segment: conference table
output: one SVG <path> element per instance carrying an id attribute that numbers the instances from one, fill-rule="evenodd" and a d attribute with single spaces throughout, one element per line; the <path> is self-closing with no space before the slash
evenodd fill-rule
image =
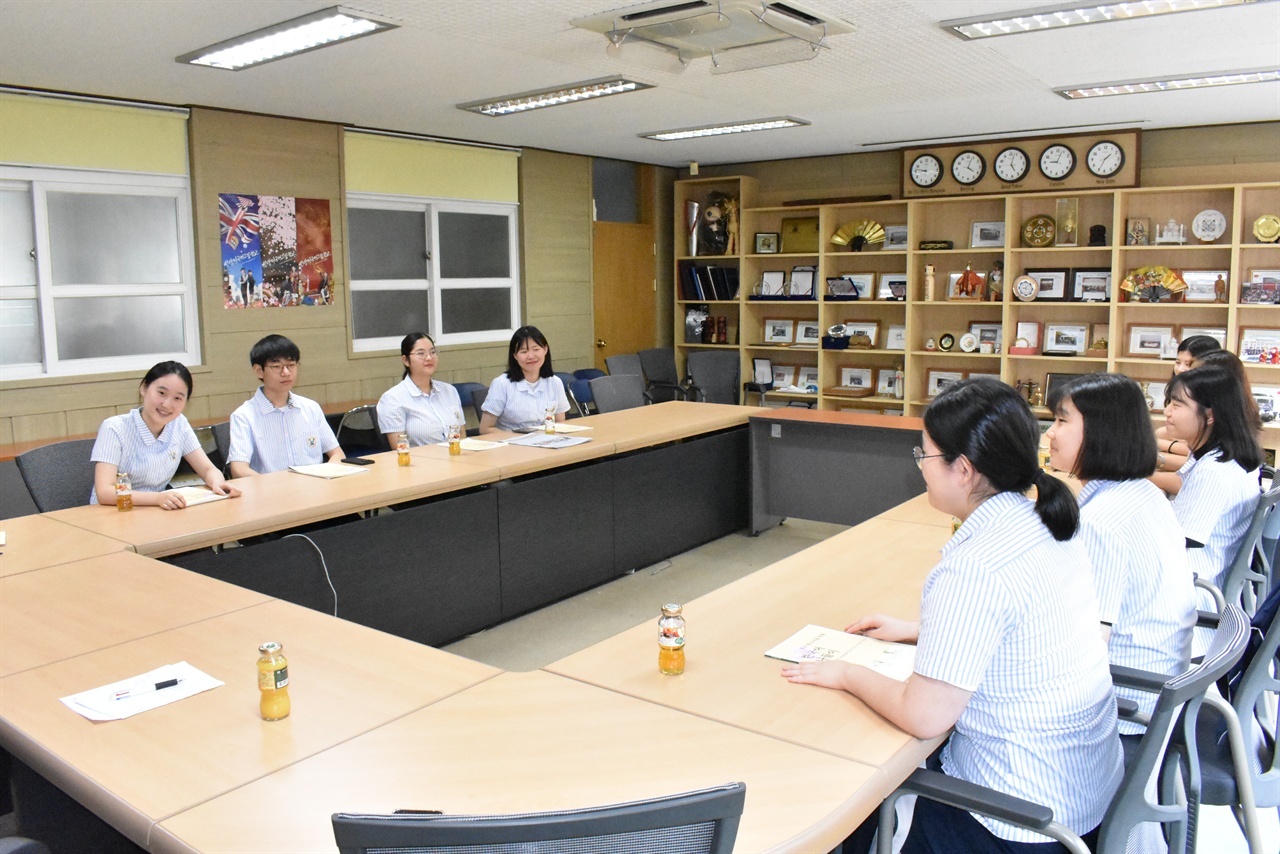
<path id="1" fill-rule="evenodd" d="M 46 515 L 31 515 L 0 521 L 0 528 L 5 534 L 5 542 L 0 555 L 0 578 L 79 559 L 99 556 L 132 549 L 126 542 L 53 519 Z"/>
<path id="2" fill-rule="evenodd" d="M 308 518 L 295 475 L 256 477 L 251 486 L 277 503 L 245 497 L 167 513 L 154 509 L 78 508 L 38 517 L 69 530 L 79 521 L 103 553 L 26 568 L 0 580 L 0 741 L 14 755 L 140 845 L 157 852 L 334 851 L 329 815 L 337 811 L 389 812 L 403 808 L 469 813 L 563 809 L 643 798 L 733 781 L 747 783 L 747 799 L 735 851 L 828 851 L 839 843 L 938 743 L 907 736 L 848 694 L 786 682 L 763 652 L 808 623 L 838 627 L 871 610 L 912 618 L 917 614 L 923 580 L 950 532 L 950 520 L 916 499 L 687 604 L 689 669 L 679 678 L 658 675 L 652 620 L 531 673 L 506 673 L 421 644 L 152 559 L 193 542 L 222 542 L 231 532 Z M 318 517 L 425 495 L 444 495 L 508 476 L 521 483 L 533 449 L 507 446 L 450 458 L 442 446 L 414 449 L 412 466 L 376 463 L 368 475 L 306 483 Z M 663 465 L 685 465 L 712 440 L 734 435 L 754 409 L 689 404 L 574 421 L 593 425 L 592 454 L 609 444 L 605 457 L 574 458 L 541 451 L 577 473 L 609 460 L 629 490 L 625 466 L 649 470 L 655 447 L 677 454 Z M 123 721 L 93 723 L 74 713 L 57 699 L 183 660 L 225 684 Z M 264 723 L 257 713 L 256 647 L 266 639 L 282 642 L 289 660 L 293 713 L 284 721 Z M 266 516 L 253 524 L 232 511 L 238 506 Z"/>

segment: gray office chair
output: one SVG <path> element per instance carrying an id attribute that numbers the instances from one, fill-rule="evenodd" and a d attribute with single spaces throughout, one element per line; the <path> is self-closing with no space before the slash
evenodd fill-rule
<path id="1" fill-rule="evenodd" d="M 649 402 L 645 395 L 642 378 L 638 375 L 622 374 L 593 378 L 589 383 L 593 400 L 598 412 L 604 413 L 643 406 Z"/>
<path id="2" fill-rule="evenodd" d="M 1267 597 L 1271 581 L 1271 551 L 1264 542 L 1264 534 L 1273 511 L 1280 500 L 1280 483 L 1259 496 L 1250 521 L 1239 547 L 1223 578 L 1222 593 L 1227 602 L 1238 604 L 1249 615 L 1255 613 L 1258 602 Z"/>
<path id="3" fill-rule="evenodd" d="M 379 428 L 377 421 L 376 405 L 367 404 L 351 409 L 343 415 L 336 432 L 336 437 L 346 456 L 363 456 L 390 450 L 387 440 Z"/>
<path id="4" fill-rule="evenodd" d="M 739 358 L 737 352 L 709 350 L 693 351 L 688 355 L 686 365 L 692 385 L 692 399 L 696 401 L 729 404 L 737 404 L 739 388 Z"/>
<path id="5" fill-rule="evenodd" d="M 482 407 L 488 393 L 489 387 L 481 387 L 483 388 L 472 390 L 471 402 L 477 421 L 481 420 L 484 414 Z"/>
<path id="6" fill-rule="evenodd" d="M 44 843 L 34 840 L 16 836 L 9 836 L 0 839 L 0 854 L 50 854 L 50 850 Z"/>
<path id="7" fill-rule="evenodd" d="M 637 355 L 641 364 L 646 383 L 646 391 L 652 402 L 661 402 L 675 400 L 687 400 L 690 396 L 688 383 L 682 383 L 677 369 L 674 348 L 653 348 L 639 351 Z"/>
<path id="8" fill-rule="evenodd" d="M 608 374 L 614 376 L 627 374 L 644 377 L 643 370 L 638 354 L 621 354 L 606 357 L 605 361 Z"/>
<path id="9" fill-rule="evenodd" d="M 1238 607 L 1228 604 L 1220 615 L 1213 639 L 1202 661 L 1179 676 L 1171 677 L 1113 665 L 1112 674 L 1117 685 L 1125 685 L 1158 693 L 1157 702 L 1144 735 L 1135 749 L 1126 752 L 1124 777 L 1100 825 L 1096 854 L 1124 854 L 1130 832 L 1144 821 L 1172 825 L 1170 850 L 1185 851 L 1188 838 L 1194 840 L 1194 824 L 1200 792 L 1200 763 L 1192 736 L 1182 758 L 1185 778 L 1175 773 L 1179 765 L 1179 748 L 1168 746 L 1175 731 L 1195 736 L 1198 714 L 1207 690 L 1239 660 L 1248 641 L 1249 621 Z M 913 794 L 1039 832 L 1058 841 L 1075 854 L 1091 854 L 1078 835 L 1054 821 L 1053 809 L 930 770 L 918 769 L 880 805 L 878 854 L 891 852 L 895 804 L 900 795 Z M 1150 786 L 1154 802 L 1148 799 L 1148 786 L 1159 775 L 1160 786 Z M 1187 780 L 1186 793 L 1177 791 L 1183 779 Z"/>
<path id="10" fill-rule="evenodd" d="M 422 854 L 465 851 L 469 854 L 501 854 L 518 851 L 522 854 L 576 854 L 607 851 L 611 854 L 731 854 L 745 800 L 745 783 L 733 783 L 686 793 L 600 807 L 550 812 L 480 816 L 459 816 L 436 814 L 369 815 L 338 813 L 331 817 L 339 854 L 366 854 L 371 851 Z"/>
<path id="11" fill-rule="evenodd" d="M 34 448 L 16 456 L 15 461 L 24 482 L 39 512 L 48 512 L 88 504 L 94 485 L 95 465 L 90 458 L 95 439 L 83 439 L 59 442 Z"/>
<path id="12" fill-rule="evenodd" d="M 224 476 L 229 476 L 230 428 L 230 423 L 229 421 L 211 425 L 210 429 L 213 435 L 215 448 L 217 455 L 209 454 L 211 461 L 223 472 Z"/>

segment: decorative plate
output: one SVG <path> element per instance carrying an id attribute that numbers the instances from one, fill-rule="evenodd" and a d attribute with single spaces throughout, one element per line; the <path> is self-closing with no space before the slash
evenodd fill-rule
<path id="1" fill-rule="evenodd" d="M 940 338 L 938 344 L 941 351 L 950 351 L 953 349 L 955 342 L 954 336 L 950 333 L 945 333 Z"/>
<path id="2" fill-rule="evenodd" d="M 1227 225 L 1227 219 L 1221 212 L 1213 209 L 1206 209 L 1197 214 L 1193 220 L 1191 229 L 1194 236 L 1202 242 L 1211 242 L 1218 239 L 1225 233 Z"/>
<path id="3" fill-rule="evenodd" d="M 1026 244 L 1033 247 L 1043 247 L 1051 245 L 1055 234 L 1055 222 L 1053 218 L 1046 215 L 1039 215 L 1028 219 L 1024 225 L 1022 232 L 1023 239 Z"/>
<path id="4" fill-rule="evenodd" d="M 964 333 L 959 340 L 959 345 L 962 352 L 969 353 L 975 352 L 978 348 L 978 341 L 977 336 L 972 333 Z"/>
<path id="5" fill-rule="evenodd" d="M 1253 228 L 1253 234 L 1261 243 L 1274 243 L 1280 240 L 1280 216 L 1273 214 L 1264 214 L 1255 221 Z"/>
<path id="6" fill-rule="evenodd" d="M 1036 299 L 1039 291 L 1039 281 L 1029 275 L 1022 275 L 1013 282 L 1012 289 L 1013 294 L 1020 300 L 1025 301 L 1032 301 Z"/>

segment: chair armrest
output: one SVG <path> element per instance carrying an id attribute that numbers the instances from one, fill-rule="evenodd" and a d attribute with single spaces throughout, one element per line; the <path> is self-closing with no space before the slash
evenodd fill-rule
<path id="1" fill-rule="evenodd" d="M 1161 691 L 1170 677 L 1163 674 L 1113 664 L 1110 668 L 1112 678 L 1114 685 L 1132 688 L 1155 694 Z"/>
<path id="2" fill-rule="evenodd" d="M 1138 715 L 1140 707 L 1137 702 L 1129 698 L 1117 697 L 1116 699 L 1118 715 L 1121 720 L 1132 720 Z"/>
<path id="3" fill-rule="evenodd" d="M 1219 613 L 1208 611 L 1197 610 L 1197 620 L 1196 627 L 1203 628 L 1216 629 L 1218 625 L 1220 617 Z"/>
<path id="4" fill-rule="evenodd" d="M 1198 576 L 1194 577 L 1194 586 L 1200 589 L 1207 590 L 1213 599 L 1217 611 L 1220 612 L 1225 608 L 1225 598 L 1223 594 L 1215 584 Z"/>
<path id="5" fill-rule="evenodd" d="M 905 790 L 954 807 L 984 814 L 994 818 L 1038 830 L 1046 827 L 1053 821 L 1054 815 L 1051 808 L 993 790 L 977 784 L 951 777 L 939 772 L 925 769 L 916 769 L 901 786 L 899 790 Z"/>

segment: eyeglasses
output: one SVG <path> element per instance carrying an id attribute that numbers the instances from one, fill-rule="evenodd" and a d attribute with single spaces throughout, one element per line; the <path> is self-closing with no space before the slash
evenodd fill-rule
<path id="1" fill-rule="evenodd" d="M 410 356 L 421 360 L 430 357 L 435 359 L 438 355 L 438 351 L 434 348 L 428 351 L 420 350 L 416 350 L 410 353 Z"/>
<path id="2" fill-rule="evenodd" d="M 917 446 L 912 449 L 912 455 L 918 469 L 922 469 L 923 460 L 938 457 L 944 457 L 946 454 L 925 454 L 922 448 Z"/>
<path id="3" fill-rule="evenodd" d="M 295 373 L 298 369 L 298 362 L 273 362 L 266 365 L 266 369 L 278 374 L 286 372 Z"/>

